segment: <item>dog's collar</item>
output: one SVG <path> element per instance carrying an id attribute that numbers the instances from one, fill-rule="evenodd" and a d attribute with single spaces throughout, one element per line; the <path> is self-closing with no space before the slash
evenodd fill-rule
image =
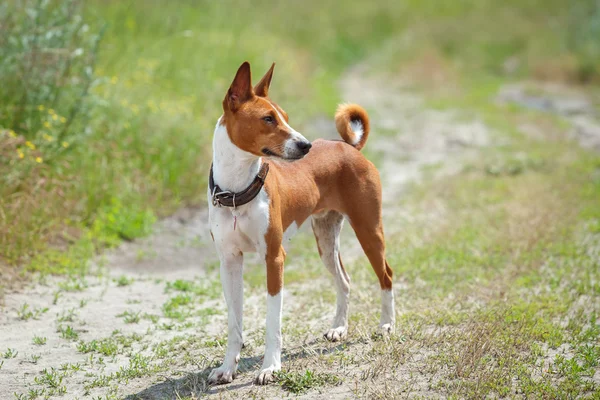
<path id="1" fill-rule="evenodd" d="M 240 192 L 235 193 L 228 191 L 223 191 L 219 186 L 215 184 L 213 174 L 213 167 L 211 163 L 209 179 L 209 187 L 213 205 L 218 207 L 223 206 L 236 208 L 238 206 L 246 204 L 254 199 L 262 189 L 269 170 L 269 164 L 263 161 L 261 168 L 251 184 L 247 188 Z"/>

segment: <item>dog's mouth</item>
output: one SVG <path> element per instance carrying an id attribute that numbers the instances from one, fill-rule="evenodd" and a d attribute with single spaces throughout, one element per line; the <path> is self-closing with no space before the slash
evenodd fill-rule
<path id="1" fill-rule="evenodd" d="M 277 153 L 265 147 L 265 148 L 262 149 L 262 153 L 269 157 L 273 157 L 278 158 L 285 160 L 298 160 L 304 157 L 302 156 L 298 157 L 294 157 L 286 156 Z"/>
<path id="2" fill-rule="evenodd" d="M 266 156 L 273 157 L 278 157 L 283 158 L 280 155 L 265 147 L 265 148 L 262 149 L 262 153 L 266 155 Z"/>

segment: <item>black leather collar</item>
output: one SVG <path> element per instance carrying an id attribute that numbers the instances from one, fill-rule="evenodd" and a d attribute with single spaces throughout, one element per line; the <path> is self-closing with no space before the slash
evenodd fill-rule
<path id="1" fill-rule="evenodd" d="M 218 207 L 223 206 L 236 208 L 235 207 L 246 204 L 254 199 L 262 189 L 269 170 L 269 165 L 267 162 L 263 162 L 259 171 L 252 183 L 247 188 L 240 192 L 235 193 L 228 191 L 223 191 L 219 186 L 215 184 L 213 174 L 213 167 L 211 163 L 209 179 L 209 186 L 213 205 Z"/>

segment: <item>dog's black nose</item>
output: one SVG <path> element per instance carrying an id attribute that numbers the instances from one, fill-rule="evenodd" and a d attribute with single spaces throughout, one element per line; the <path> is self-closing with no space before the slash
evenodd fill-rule
<path id="1" fill-rule="evenodd" d="M 298 142 L 297 145 L 301 152 L 305 155 L 307 154 L 312 146 L 312 144 L 311 143 L 307 141 L 308 142 Z"/>

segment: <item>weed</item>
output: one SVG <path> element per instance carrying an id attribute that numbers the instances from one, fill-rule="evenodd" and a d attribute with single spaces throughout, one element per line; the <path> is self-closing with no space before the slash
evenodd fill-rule
<path id="1" fill-rule="evenodd" d="M 38 346 L 45 345 L 47 341 L 47 337 L 35 336 L 33 338 L 33 343 Z"/>
<path id="2" fill-rule="evenodd" d="M 41 357 L 41 355 L 31 355 L 29 362 L 34 363 L 32 364 L 37 364 L 37 363 Z"/>
<path id="3" fill-rule="evenodd" d="M 119 287 L 129 286 L 130 284 L 134 282 L 134 280 L 135 279 L 131 278 L 126 277 L 128 276 L 122 275 L 117 279 L 115 279 L 115 281 Z"/>
<path id="4" fill-rule="evenodd" d="M 125 323 L 131 324 L 140 322 L 140 316 L 141 312 L 139 311 L 136 312 L 128 310 L 124 312 L 117 315 L 117 317 L 123 317 Z"/>
<path id="5" fill-rule="evenodd" d="M 28 320 L 32 318 L 35 319 L 39 319 L 40 315 L 48 311 L 48 308 L 38 308 L 33 310 L 29 309 L 29 305 L 25 302 L 18 311 L 17 309 L 18 317 L 21 320 Z"/>
<path id="6" fill-rule="evenodd" d="M 77 339 L 79 335 L 77 331 L 73 328 L 70 326 L 64 326 L 60 325 L 58 328 L 58 332 L 60 333 L 62 338 L 70 340 L 75 340 Z"/>
<path id="7" fill-rule="evenodd" d="M 74 321 L 76 317 L 76 311 L 74 308 L 70 308 L 72 309 L 65 310 L 58 316 L 57 321 L 60 322 L 74 322 Z"/>
<path id="8" fill-rule="evenodd" d="M 17 349 L 9 348 L 2 354 L 2 357 L 5 359 L 9 359 L 14 358 L 18 355 L 18 351 L 15 350 Z"/>
<path id="9" fill-rule="evenodd" d="M 172 297 L 162 306 L 165 317 L 175 319 L 182 321 L 188 316 L 190 315 L 190 311 L 189 306 L 192 300 L 191 296 L 187 294 L 183 294 Z"/>
<path id="10" fill-rule="evenodd" d="M 59 287 L 62 291 L 69 292 L 81 292 L 88 288 L 89 284 L 84 278 L 80 277 L 71 277 L 69 280 L 59 283 Z"/>
<path id="11" fill-rule="evenodd" d="M 321 386 L 328 385 L 339 385 L 342 381 L 340 378 L 332 374 L 322 373 L 316 373 L 308 369 L 303 373 L 288 371 L 281 371 L 276 373 L 275 375 L 282 388 L 294 394 L 300 394 L 305 392 L 310 389 Z"/>

